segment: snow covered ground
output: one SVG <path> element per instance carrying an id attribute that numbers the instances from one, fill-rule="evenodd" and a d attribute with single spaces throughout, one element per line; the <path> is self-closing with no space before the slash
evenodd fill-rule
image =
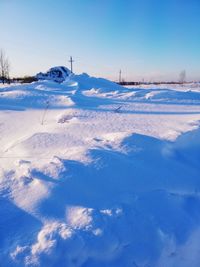
<path id="1" fill-rule="evenodd" d="M 199 267 L 200 257 L 200 169 L 199 165 L 200 153 L 200 84 L 193 84 L 168 86 L 164 85 L 160 86 L 125 88 L 102 79 L 93 78 L 84 74 L 70 77 L 62 84 L 49 81 L 41 81 L 30 84 L 1 86 L 0 93 L 0 266 L 5 267 L 41 266 L 46 267 L 164 267 Z"/>

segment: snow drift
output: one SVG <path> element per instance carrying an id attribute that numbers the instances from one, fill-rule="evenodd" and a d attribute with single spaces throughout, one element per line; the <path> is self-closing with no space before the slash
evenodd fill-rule
<path id="1" fill-rule="evenodd" d="M 14 85 L 0 88 L 0 149 L 1 153 L 0 178 L 0 262 L 7 267 L 40 266 L 97 267 L 101 266 L 114 267 L 134 266 L 157 267 L 199 267 L 200 207 L 200 182 L 199 177 L 200 137 L 199 122 L 200 118 L 199 93 L 196 87 L 176 90 L 161 87 L 144 89 L 140 88 L 127 89 L 104 79 L 91 77 L 84 74 L 69 76 L 62 84 L 45 80 L 23 85 Z"/>

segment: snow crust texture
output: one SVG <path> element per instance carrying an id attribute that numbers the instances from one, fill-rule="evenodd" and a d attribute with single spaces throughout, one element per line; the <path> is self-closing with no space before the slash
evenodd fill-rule
<path id="1" fill-rule="evenodd" d="M 0 86 L 0 266 L 5 267 L 59 267 L 185 267 L 199 267 L 200 257 L 199 249 L 200 243 L 200 170 L 199 166 L 200 152 L 200 84 L 161 86 L 125 88 L 104 79 L 91 77 L 86 74 L 69 76 L 62 84 L 45 80 L 23 85 Z"/>

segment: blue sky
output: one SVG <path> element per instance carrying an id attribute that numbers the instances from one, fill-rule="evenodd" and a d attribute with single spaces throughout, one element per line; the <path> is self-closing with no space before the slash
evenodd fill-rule
<path id="1" fill-rule="evenodd" d="M 78 73 L 85 72 L 97 76 L 101 76 L 115 80 L 118 78 L 118 72 L 121 67 L 123 76 L 127 80 L 177 80 L 180 72 L 185 68 L 187 75 L 187 79 L 200 79 L 200 0 L 55 0 L 0 0 L 0 25 L 4 25 L 0 35 L 0 46 L 9 57 L 11 64 L 11 76 L 31 75 L 57 65 L 69 65 L 68 60 L 71 54 L 75 58 L 74 71 Z"/>

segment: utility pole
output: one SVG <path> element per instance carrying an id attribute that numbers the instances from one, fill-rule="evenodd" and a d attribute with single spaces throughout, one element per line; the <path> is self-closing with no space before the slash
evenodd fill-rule
<path id="1" fill-rule="evenodd" d="M 70 56 L 70 60 L 69 61 L 71 64 L 71 73 L 73 73 L 73 64 L 74 60 L 73 60 L 72 56 Z"/>
<path id="2" fill-rule="evenodd" d="M 121 83 L 122 79 L 121 80 L 122 74 L 122 72 L 120 68 L 119 75 L 119 83 Z"/>

